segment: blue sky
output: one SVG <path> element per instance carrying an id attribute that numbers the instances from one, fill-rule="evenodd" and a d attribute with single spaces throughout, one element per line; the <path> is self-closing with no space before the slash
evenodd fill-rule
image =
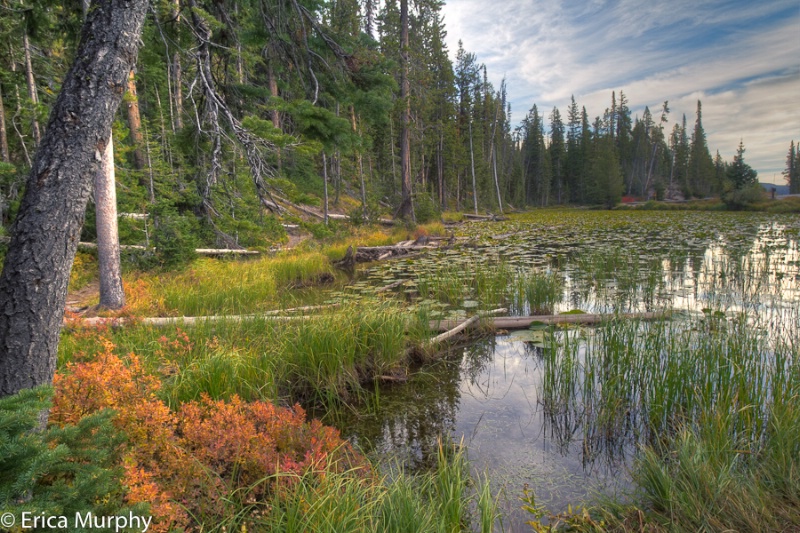
<path id="1" fill-rule="evenodd" d="M 724 159 L 731 161 L 741 139 L 746 147 L 745 160 L 759 172 L 759 180 L 783 183 L 782 173 L 791 140 L 800 141 L 800 0 L 670 0 L 585 0 L 448 0 L 443 9 L 449 51 L 454 59 L 459 39 L 486 67 L 496 89 L 505 76 L 514 124 L 523 118 L 534 103 L 547 116 L 556 105 L 565 119 L 571 94 L 593 119 L 611 105 L 611 91 L 624 91 L 634 118 L 648 106 L 657 119 L 663 102 L 668 99 L 671 112 L 667 132 L 685 113 L 689 130 L 694 127 L 697 99 L 702 101 L 703 123 L 712 157 L 718 150 Z"/>

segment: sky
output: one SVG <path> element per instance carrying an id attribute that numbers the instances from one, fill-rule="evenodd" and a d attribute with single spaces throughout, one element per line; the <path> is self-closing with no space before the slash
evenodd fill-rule
<path id="1" fill-rule="evenodd" d="M 791 141 L 800 142 L 800 0 L 447 0 L 442 10 L 450 55 L 454 61 L 459 39 L 467 52 L 476 53 L 478 62 L 486 64 L 489 78 L 496 90 L 505 76 L 513 124 L 520 122 L 534 104 L 545 117 L 557 106 L 565 122 L 571 95 L 586 109 L 591 121 L 611 106 L 611 91 L 624 92 L 634 119 L 648 106 L 657 122 L 664 100 L 669 101 L 670 121 L 665 130 L 668 134 L 685 113 L 689 135 L 695 129 L 697 101 L 702 101 L 702 122 L 712 158 L 718 150 L 725 161 L 732 161 L 741 140 L 745 146 L 744 161 L 758 171 L 760 182 L 786 183 L 782 175 Z"/>

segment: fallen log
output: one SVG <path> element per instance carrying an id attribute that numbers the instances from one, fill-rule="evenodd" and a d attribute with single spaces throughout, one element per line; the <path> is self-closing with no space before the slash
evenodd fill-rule
<path id="1" fill-rule="evenodd" d="M 399 256 L 405 256 L 409 255 L 413 252 L 436 249 L 438 246 L 424 245 L 409 245 L 405 244 L 402 246 L 386 246 L 360 247 L 355 250 L 355 262 L 360 263 L 371 262 Z"/>
<path id="2" fill-rule="evenodd" d="M 473 325 L 473 324 L 486 317 L 497 314 L 507 312 L 507 308 L 499 308 L 481 313 L 480 313 L 464 321 L 443 333 L 428 340 L 424 345 L 424 346 L 429 348 L 453 337 Z"/>
<path id="3" fill-rule="evenodd" d="M 384 286 L 381 287 L 375 290 L 375 293 L 385 292 L 402 285 L 409 281 L 409 280 L 405 279 L 401 279 Z"/>
<path id="4" fill-rule="evenodd" d="M 144 318 L 128 317 L 95 317 L 80 319 L 65 319 L 63 324 L 64 328 L 77 327 L 91 327 L 106 326 L 114 328 L 138 324 L 149 326 L 160 327 L 175 325 L 184 325 L 188 326 L 213 322 L 242 322 L 256 320 L 261 320 L 281 322 L 297 321 L 309 319 L 311 315 L 281 316 L 262 314 L 253 314 L 251 315 L 221 315 L 186 317 L 148 317 Z"/>
<path id="5" fill-rule="evenodd" d="M 318 310 L 339 307 L 338 303 L 299 307 L 267 311 L 262 313 L 241 315 L 220 315 L 185 317 L 148 317 L 144 318 L 130 317 L 106 317 L 72 318 L 64 320 L 64 327 L 79 326 L 96 327 L 102 325 L 113 327 L 120 327 L 135 324 L 141 324 L 159 327 L 173 325 L 193 325 L 204 322 L 216 322 L 221 321 L 240 322 L 252 320 L 287 321 L 310 319 L 312 315 L 297 315 L 285 316 L 286 313 L 317 311 Z"/>
<path id="6" fill-rule="evenodd" d="M 669 318 L 670 312 L 646 312 L 644 313 L 604 314 L 575 314 L 508 317 L 496 317 L 488 320 L 488 324 L 497 329 L 525 329 L 535 323 L 552 324 L 597 324 L 610 319 L 619 318 L 629 320 L 657 320 Z M 431 321 L 429 325 L 433 331 L 447 331 L 465 322 L 465 320 L 442 320 L 438 321 Z"/>
<path id="7" fill-rule="evenodd" d="M 195 253 L 199 255 L 210 256 L 218 256 L 241 255 L 258 255 L 261 253 L 255 250 L 239 249 L 196 249 Z"/>
<path id="8" fill-rule="evenodd" d="M 243 255 L 258 255 L 261 253 L 255 250 L 239 249 L 208 249 L 200 248 L 195 250 L 196 255 L 209 256 L 220 256 Z M 120 250 L 134 250 L 138 251 L 155 250 L 155 248 L 147 248 L 146 246 L 138 245 L 120 245 Z M 79 242 L 78 247 L 85 250 L 93 250 L 97 248 L 97 244 L 89 242 Z"/>

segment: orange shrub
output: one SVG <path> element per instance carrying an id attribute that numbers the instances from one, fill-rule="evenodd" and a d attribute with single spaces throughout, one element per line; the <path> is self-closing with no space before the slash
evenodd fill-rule
<path id="1" fill-rule="evenodd" d="M 166 531 L 172 528 L 192 528 L 190 516 L 223 517 L 233 511 L 230 494 L 246 487 L 248 500 L 267 500 L 273 493 L 276 473 L 323 476 L 327 467 L 368 473 L 367 463 L 339 435 L 338 431 L 316 421 L 306 422 L 305 412 L 297 405 L 290 409 L 278 407 L 268 402 L 244 402 L 236 396 L 229 401 L 213 401 L 206 396 L 197 401 L 184 403 L 175 414 L 157 397 L 160 381 L 146 372 L 138 357 L 132 353 L 123 360 L 113 353 L 114 345 L 108 339 L 100 338 L 101 350 L 94 360 L 68 364 L 64 372 L 57 374 L 54 383 L 56 391 L 50 422 L 62 425 L 75 422 L 87 414 L 108 408 L 117 411 L 113 423 L 127 435 L 127 446 L 123 454 L 124 482 L 129 503 L 149 502 L 154 518 L 154 531 Z M 189 337 L 179 336 L 174 342 L 185 347 Z"/>

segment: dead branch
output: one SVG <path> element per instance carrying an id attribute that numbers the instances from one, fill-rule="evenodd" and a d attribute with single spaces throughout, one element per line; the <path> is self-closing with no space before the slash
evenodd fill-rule
<path id="1" fill-rule="evenodd" d="M 432 347 L 455 336 L 466 329 L 470 327 L 477 322 L 482 319 L 489 316 L 507 312 L 507 308 L 500 308 L 480 313 L 461 322 L 454 327 L 439 335 L 428 340 L 424 346 L 428 348 Z"/>

